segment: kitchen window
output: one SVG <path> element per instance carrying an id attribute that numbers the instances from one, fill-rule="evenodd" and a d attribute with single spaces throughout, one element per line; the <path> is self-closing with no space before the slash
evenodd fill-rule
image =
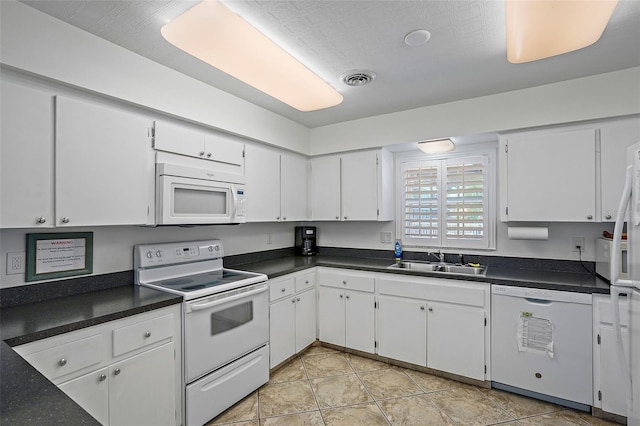
<path id="1" fill-rule="evenodd" d="M 463 248 L 486 249 L 495 248 L 495 217 L 494 198 L 495 188 L 494 157 L 493 152 L 471 154 L 436 158 L 424 156 L 398 159 L 400 205 L 399 209 L 398 232 L 404 246 L 413 247 Z"/>

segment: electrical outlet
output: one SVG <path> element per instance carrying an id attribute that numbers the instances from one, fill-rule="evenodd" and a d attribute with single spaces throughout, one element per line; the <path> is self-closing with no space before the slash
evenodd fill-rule
<path id="1" fill-rule="evenodd" d="M 583 237 L 572 237 L 572 251 L 575 252 L 580 252 L 584 253 L 585 251 L 585 238 Z"/>
<path id="2" fill-rule="evenodd" d="M 14 252 L 12 253 L 7 253 L 7 261 L 6 265 L 8 270 L 6 271 L 7 275 L 14 274 L 18 274 L 25 273 L 25 252 Z"/>
<path id="3" fill-rule="evenodd" d="M 380 235 L 380 242 L 383 243 L 391 243 L 391 232 L 381 232 Z"/>

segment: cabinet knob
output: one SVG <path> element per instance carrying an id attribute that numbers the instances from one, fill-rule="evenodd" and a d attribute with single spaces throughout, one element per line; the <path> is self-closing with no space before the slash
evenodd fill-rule
<path id="1" fill-rule="evenodd" d="M 199 156 L 204 156 L 205 154 L 204 150 L 203 152 L 202 150 L 200 153 L 199 151 Z"/>
<path id="2" fill-rule="evenodd" d="M 284 217 L 281 219 L 285 221 L 288 219 L 285 217 Z"/>
<path id="3" fill-rule="evenodd" d="M 420 308 L 423 312 L 425 310 L 425 306 L 420 306 Z"/>
<path id="4" fill-rule="evenodd" d="M 348 299 L 351 297 L 348 295 L 345 296 L 347 300 Z"/>
<path id="5" fill-rule="evenodd" d="M 62 223 L 65 224 L 69 223 L 70 220 L 69 217 L 62 217 L 61 220 Z"/>
<path id="6" fill-rule="evenodd" d="M 296 301 L 296 299 L 294 298 L 290 301 L 293 303 L 297 302 Z"/>
<path id="7" fill-rule="evenodd" d="M 282 288 L 281 291 L 281 292 L 285 292 L 286 290 L 286 288 Z"/>
<path id="8" fill-rule="evenodd" d="M 278 216 L 277 215 L 276 220 L 280 220 L 280 216 Z"/>
<path id="9" fill-rule="evenodd" d="M 113 373 L 115 377 L 116 376 L 119 375 L 121 372 L 122 371 L 118 368 L 116 368 Z"/>
<path id="10" fill-rule="evenodd" d="M 100 375 L 98 380 L 101 382 L 105 381 L 107 377 L 105 374 L 102 374 Z"/>
<path id="11" fill-rule="evenodd" d="M 593 215 L 588 215 L 585 217 L 589 220 L 593 219 Z"/>
<path id="12" fill-rule="evenodd" d="M 210 158 L 212 155 L 212 153 L 210 152 L 206 154 L 207 158 Z"/>
<path id="13" fill-rule="evenodd" d="M 151 337 L 151 333 L 150 331 L 146 331 L 144 334 L 144 337 L 147 338 Z"/>
<path id="14" fill-rule="evenodd" d="M 610 214 L 608 214 L 604 217 L 607 219 L 611 219 L 612 217 L 612 215 Z"/>
<path id="15" fill-rule="evenodd" d="M 338 220 L 339 220 L 339 216 L 336 216 L 335 219 Z"/>
<path id="16" fill-rule="evenodd" d="M 346 282 L 348 281 L 344 280 L 342 281 L 343 285 L 346 285 L 348 283 Z"/>
<path id="17" fill-rule="evenodd" d="M 36 223 L 39 224 L 44 224 L 46 222 L 46 218 L 44 217 L 40 217 L 36 219 Z"/>
<path id="18" fill-rule="evenodd" d="M 309 284 L 309 280 L 305 280 L 305 284 Z"/>
<path id="19" fill-rule="evenodd" d="M 347 216 L 344 216 L 344 220 L 347 220 Z"/>
<path id="20" fill-rule="evenodd" d="M 61 366 L 65 366 L 67 364 L 67 360 L 65 358 L 61 358 L 58 362 L 58 365 Z"/>
<path id="21" fill-rule="evenodd" d="M 429 307 L 428 310 L 429 312 L 433 312 L 433 308 L 431 307 Z"/>
<path id="22" fill-rule="evenodd" d="M 343 294 L 340 294 L 339 297 L 342 298 L 344 297 Z"/>
<path id="23" fill-rule="evenodd" d="M 300 302 L 300 298 L 299 297 L 295 299 L 297 300 L 295 301 Z"/>

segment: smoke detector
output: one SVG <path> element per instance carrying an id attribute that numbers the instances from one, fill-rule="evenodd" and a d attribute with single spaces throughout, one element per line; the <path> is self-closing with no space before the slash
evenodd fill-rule
<path id="1" fill-rule="evenodd" d="M 371 82 L 375 79 L 376 75 L 372 71 L 357 70 L 353 70 L 347 72 L 340 77 L 340 80 L 345 84 L 349 86 L 359 87 L 367 84 Z"/>

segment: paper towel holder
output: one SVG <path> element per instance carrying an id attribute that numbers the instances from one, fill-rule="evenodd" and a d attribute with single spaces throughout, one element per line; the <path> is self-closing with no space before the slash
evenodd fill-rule
<path id="1" fill-rule="evenodd" d="M 507 233 L 509 240 L 548 240 L 549 230 L 549 223 L 526 223 L 509 223 Z"/>

